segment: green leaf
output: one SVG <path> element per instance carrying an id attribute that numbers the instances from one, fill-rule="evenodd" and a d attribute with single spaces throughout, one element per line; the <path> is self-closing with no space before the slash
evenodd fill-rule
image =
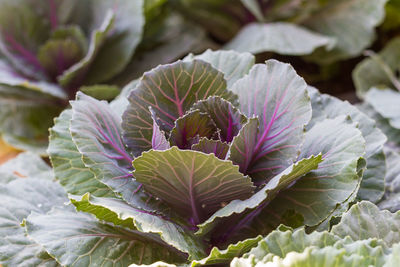
<path id="1" fill-rule="evenodd" d="M 127 266 L 132 263 L 145 264 L 154 262 L 161 259 L 166 261 L 175 262 L 184 262 L 185 256 L 163 242 L 159 238 L 155 236 L 124 228 L 106 223 L 101 223 L 91 215 L 82 213 L 78 213 L 71 209 L 61 208 L 56 208 L 46 214 L 33 213 L 26 219 L 26 225 L 29 237 L 44 247 L 61 265 L 72 266 L 90 266 L 112 265 Z"/>
<path id="2" fill-rule="evenodd" d="M 187 113 L 175 121 L 175 126 L 172 130 L 169 139 L 171 146 L 176 146 L 181 149 L 191 149 L 192 145 L 198 143 L 199 139 L 203 137 L 210 139 L 217 134 L 217 129 L 214 122 L 208 114 L 202 113 L 198 110 L 194 110 Z"/>
<path id="3" fill-rule="evenodd" d="M 45 155 L 45 149 L 48 142 L 48 129 L 53 123 L 53 118 L 57 116 L 62 109 L 63 103 L 58 99 L 39 92 L 18 87 L 12 87 L 4 85 L 0 85 L 0 130 L 4 140 L 15 147 L 25 150 L 26 149 Z"/>
<path id="4" fill-rule="evenodd" d="M 50 130 L 49 146 L 47 152 L 49 155 L 54 171 L 55 176 L 67 192 L 76 195 L 82 195 L 88 192 L 96 196 L 114 196 L 114 193 L 104 184 L 97 180 L 94 174 L 90 169 L 86 167 L 82 159 L 82 156 L 78 150 L 72 139 L 71 133 L 69 129 L 72 112 L 70 108 L 61 113 L 59 117 L 55 119 L 55 125 Z"/>
<path id="5" fill-rule="evenodd" d="M 235 83 L 231 90 L 239 96 L 240 109 L 247 117 L 258 116 L 259 125 L 253 120 L 241 129 L 239 135 L 234 138 L 230 152 L 230 158 L 234 164 L 239 165 L 242 173 L 247 174 L 260 183 L 264 182 L 292 164 L 299 150 L 300 145 L 304 137 L 303 127 L 311 120 L 311 104 L 306 91 L 307 86 L 304 80 L 299 77 L 291 65 L 268 59 L 265 64 L 257 64 L 251 69 L 249 74 Z"/>
<path id="6" fill-rule="evenodd" d="M 118 94 L 119 96 L 120 91 L 119 87 L 110 85 L 102 84 L 95 84 L 97 85 L 86 86 L 82 86 L 80 87 L 80 91 L 88 95 L 100 100 L 110 100 L 114 99 Z"/>
<path id="7" fill-rule="evenodd" d="M 133 159 L 125 149 L 121 136 L 120 121 L 110 108 L 107 102 L 97 100 L 78 92 L 76 101 L 71 101 L 72 111 L 72 116 L 70 128 L 73 140 L 79 152 L 81 153 L 84 164 L 93 172 L 98 180 L 111 188 L 116 193 L 120 193 L 126 201 L 134 203 L 139 207 L 146 207 L 146 199 L 143 199 L 143 194 L 140 190 L 140 186 L 133 178 L 131 173 L 132 169 L 131 163 Z"/>
<path id="8" fill-rule="evenodd" d="M 213 154 L 218 158 L 222 160 L 225 160 L 228 152 L 229 150 L 229 145 L 226 143 L 219 140 L 212 140 L 205 138 L 201 138 L 198 143 L 193 145 L 191 148 L 191 150 L 199 151 L 204 153 L 207 154 Z"/>
<path id="9" fill-rule="evenodd" d="M 209 49 L 203 53 L 198 55 L 189 54 L 184 60 L 190 60 L 197 59 L 202 60 L 209 63 L 216 69 L 223 73 L 224 73 L 224 77 L 227 82 L 227 87 L 229 88 L 239 79 L 245 76 L 249 72 L 251 68 L 255 63 L 255 58 L 252 54 L 245 52 L 241 53 L 234 51 L 225 51 L 223 50 L 213 51 Z"/>
<path id="10" fill-rule="evenodd" d="M 301 160 L 292 165 L 278 175 L 274 177 L 258 192 L 246 200 L 235 200 L 216 212 L 206 221 L 197 226 L 200 228 L 196 234 L 200 235 L 204 235 L 211 231 L 217 225 L 226 225 L 220 221 L 222 221 L 234 215 L 238 215 L 243 214 L 241 218 L 235 218 L 235 225 L 228 230 L 224 227 L 225 232 L 231 234 L 235 234 L 234 231 L 240 230 L 248 221 L 259 213 L 280 191 L 285 189 L 297 180 L 312 170 L 317 168 L 322 161 L 321 155 L 317 156 L 311 156 L 310 158 Z"/>
<path id="11" fill-rule="evenodd" d="M 145 233 L 153 233 L 158 234 L 163 241 L 181 251 L 189 254 L 193 259 L 201 258 L 204 254 L 204 249 L 202 244 L 186 229 L 169 218 L 166 218 L 156 213 L 147 212 L 134 207 L 119 199 L 111 198 L 103 198 L 93 197 L 86 193 L 82 198 L 78 197 L 70 196 L 71 202 L 76 206 L 77 210 L 91 213 L 95 215 L 99 220 L 113 223 L 115 225 L 119 225 Z"/>
<path id="12" fill-rule="evenodd" d="M 366 48 L 371 45 L 375 37 L 375 27 L 383 21 L 385 13 L 385 5 L 388 0 L 339 0 L 332 3 L 328 4 L 320 10 L 302 21 L 302 25 L 316 32 L 336 39 L 336 44 L 334 48 L 330 50 L 320 49 L 313 53 L 311 59 L 320 63 L 330 63 L 334 61 L 346 59 L 359 55 Z"/>
<path id="13" fill-rule="evenodd" d="M 235 199 L 244 199 L 248 197 L 252 194 L 253 188 L 250 178 L 246 177 L 238 171 L 238 166 L 234 166 L 231 162 L 220 160 L 212 154 L 207 155 L 201 152 L 186 150 L 180 150 L 176 147 L 172 147 L 171 149 L 163 151 L 153 151 L 145 152 L 133 161 L 134 170 L 133 175 L 138 182 L 142 183 L 146 191 L 155 195 L 166 202 L 173 207 L 183 216 L 191 218 L 193 224 L 197 224 L 203 221 L 211 214 L 227 203 Z"/>
<path id="14" fill-rule="evenodd" d="M 131 59 L 136 48 L 139 44 L 142 38 L 144 24 L 145 22 L 143 7 L 145 1 L 141 0 L 137 0 L 133 1 L 129 0 L 122 0 L 112 1 L 104 0 L 100 1 L 96 0 L 91 2 L 94 7 L 95 12 L 100 5 L 103 10 L 102 14 L 93 14 L 96 16 L 103 17 L 107 10 L 113 10 L 115 13 L 115 21 L 112 27 L 112 31 L 109 31 L 103 44 L 94 58 L 91 66 L 86 75 L 85 82 L 87 84 L 92 84 L 104 82 L 112 78 L 123 70 L 127 65 Z"/>
<path id="15" fill-rule="evenodd" d="M 307 247 L 303 252 L 290 252 L 283 258 L 277 257 L 270 254 L 266 255 L 264 259 L 257 261 L 254 257 L 246 258 L 236 258 L 231 264 L 231 266 L 265 266 L 288 267 L 317 267 L 321 266 L 328 267 L 368 266 L 382 266 L 385 261 L 385 255 L 381 246 L 374 240 L 369 241 L 363 240 L 341 246 L 329 246 L 321 248 L 315 247 Z"/>
<path id="16" fill-rule="evenodd" d="M 161 129 L 168 134 L 174 126 L 174 122 L 188 111 L 194 103 L 214 95 L 231 99 L 232 95 L 226 89 L 226 83 L 223 77 L 223 74 L 212 68 L 210 64 L 198 60 L 194 60 L 190 62 L 179 61 L 171 64 L 160 66 L 144 74 L 138 85 L 134 91 L 132 91 L 128 99 L 130 103 L 123 116 L 122 127 L 124 131 L 124 140 L 126 144 L 132 151 L 135 156 L 139 155 L 144 151 L 151 149 L 151 139 L 153 127 L 151 114 L 148 108 L 150 105 L 162 123 Z"/>
<path id="17" fill-rule="evenodd" d="M 114 100 L 110 102 L 110 106 L 114 113 L 118 115 L 118 117 L 122 117 L 122 115 L 126 109 L 126 108 L 129 104 L 128 100 L 127 98 L 131 91 L 136 88 L 137 84 L 139 83 L 139 79 L 137 79 L 132 81 L 123 88 L 120 93 Z"/>
<path id="18" fill-rule="evenodd" d="M 387 139 L 380 129 L 376 125 L 375 121 L 371 119 L 354 106 L 346 101 L 342 101 L 334 97 L 324 94 L 320 94 L 315 88 L 309 87 L 308 90 L 312 104 L 313 116 L 311 121 L 306 128 L 310 128 L 317 123 L 327 118 L 333 118 L 344 115 L 350 116 L 353 121 L 358 123 L 358 127 L 362 134 L 366 142 L 366 152 L 365 157 L 367 161 L 367 168 L 364 173 L 360 188 L 358 195 L 359 198 L 373 202 L 377 202 L 382 197 L 384 192 L 385 174 L 386 170 L 385 159 L 383 151 L 383 146 Z"/>
<path id="19" fill-rule="evenodd" d="M 222 250 L 218 249 L 217 247 L 213 247 L 211 251 L 207 257 L 200 260 L 193 261 L 190 266 L 193 267 L 198 266 L 218 264 L 228 264 L 234 257 L 239 257 L 256 245 L 263 237 L 259 236 L 255 238 L 250 238 L 239 242 L 235 244 L 230 244 L 226 249 Z"/>
<path id="20" fill-rule="evenodd" d="M 372 88 L 365 96 L 366 102 L 372 106 L 381 116 L 389 120 L 390 125 L 394 128 L 400 129 L 400 105 L 398 105 L 400 98 L 400 93 L 389 89 L 383 89 L 381 90 L 376 88 Z"/>
<path id="21" fill-rule="evenodd" d="M 17 179 L 9 183 L 5 186 L 0 186 L 0 197 L 2 200 L 2 204 L 0 208 L 0 263 L 4 266 L 59 266 L 41 247 L 26 236 L 25 229 L 20 225 L 32 211 L 42 215 L 55 206 L 62 206 L 67 199 L 65 193 L 60 185 L 47 179 L 38 179 L 29 177 L 25 179 Z M 25 165 L 34 164 L 36 162 L 25 161 Z"/>
<path id="22" fill-rule="evenodd" d="M 383 132 L 387 137 L 387 145 L 394 148 L 395 147 L 399 147 L 400 145 L 400 129 L 393 128 L 390 124 L 388 119 L 381 116 L 371 105 L 364 101 L 364 102 L 361 103 L 357 105 L 357 107 L 375 121 L 379 129 L 383 131 Z"/>
<path id="23" fill-rule="evenodd" d="M 48 165 L 37 155 L 30 152 L 24 152 L 15 157 L 0 165 L 0 173 L 4 174 L 8 173 L 13 180 L 21 178 L 25 178 L 29 177 L 29 178 L 53 180 L 53 175 L 52 171 Z M 0 177 L 0 182 L 3 183 L 3 177 Z"/>
<path id="24" fill-rule="evenodd" d="M 400 191 L 400 154 L 392 148 L 386 147 L 385 152 L 386 159 L 387 169 L 385 184 L 385 194 L 383 198 L 377 204 L 380 209 L 385 209 L 389 210 L 393 212 L 400 210 L 400 199 L 399 195 Z"/>
<path id="25" fill-rule="evenodd" d="M 80 86 L 86 74 L 89 70 L 96 56 L 99 52 L 102 46 L 105 42 L 108 34 L 111 30 L 115 22 L 115 15 L 112 11 L 108 11 L 106 15 L 104 16 L 104 20 L 100 28 L 91 33 L 91 38 L 90 45 L 87 53 L 82 60 L 73 65 L 68 69 L 64 71 L 62 75 L 58 77 L 58 81 L 61 86 L 65 88 L 75 88 Z M 95 82 L 100 82 L 99 80 Z"/>
<path id="26" fill-rule="evenodd" d="M 192 106 L 192 110 L 198 110 L 209 115 L 219 130 L 219 136 L 220 140 L 228 143 L 232 141 L 234 137 L 238 134 L 242 126 L 248 119 L 236 108 L 229 102 L 217 96 L 212 96 L 205 100 L 200 101 L 196 103 Z"/>
<path id="27" fill-rule="evenodd" d="M 338 240 L 341 240 L 341 238 L 330 233 L 326 231 L 322 232 L 318 232 L 316 231 L 309 234 L 306 233 L 304 227 L 296 230 L 288 229 L 290 230 L 282 230 L 278 228 L 278 229 L 272 232 L 259 242 L 257 246 L 244 255 L 245 258 L 250 257 L 252 254 L 256 260 L 262 260 L 266 255 L 271 254 L 278 256 L 281 258 L 285 258 L 288 253 L 293 252 L 302 252 L 308 247 L 316 247 L 321 248 L 334 245 Z"/>
<path id="28" fill-rule="evenodd" d="M 348 200 L 355 196 L 361 181 L 362 167 L 365 142 L 360 131 L 352 125 L 345 122 L 343 117 L 339 117 L 335 119 L 326 119 L 320 122 L 307 132 L 299 159 L 309 157 L 321 153 L 323 162 L 319 164 L 317 169 L 311 171 L 295 183 L 294 185 L 279 193 L 267 207 L 263 209 L 260 213 L 247 228 L 252 232 L 255 231 L 259 233 L 268 233 L 282 223 L 290 226 L 297 227 L 302 225 L 315 226 L 327 219 L 336 211 L 338 205 L 342 204 L 349 205 Z M 242 230 L 242 234 L 245 234 L 245 230 Z"/>
<path id="29" fill-rule="evenodd" d="M 332 229 L 332 233 L 340 237 L 350 236 L 354 240 L 362 240 L 372 238 L 380 239 L 389 247 L 396 243 L 400 243 L 400 212 L 392 213 L 386 210 L 379 210 L 379 208 L 372 203 L 363 201 L 352 206 L 348 212 L 344 214 L 339 224 L 335 225 Z"/>
<path id="30" fill-rule="evenodd" d="M 335 43 L 335 39 L 309 30 L 301 26 L 285 22 L 276 22 L 274 23 L 252 23 L 244 26 L 238 34 L 228 43 L 224 47 L 224 49 L 230 49 L 242 52 L 249 52 L 255 54 L 266 52 L 273 52 L 285 55 L 308 55 L 318 48 L 324 47 L 329 51 Z M 303 40 L 300 43 L 299 40 Z"/>
<path id="31" fill-rule="evenodd" d="M 396 71 L 400 70 L 400 64 L 399 66 L 400 56 L 400 38 L 395 38 L 389 42 L 382 51 L 380 51 L 377 55 L 373 55 L 369 58 L 365 59 L 357 65 L 352 74 L 354 83 L 357 90 L 357 97 L 364 98 L 369 89 L 373 87 L 385 88 L 394 86 L 393 82 L 392 77 L 396 79 L 395 75 Z"/>
<path id="32" fill-rule="evenodd" d="M 73 65 L 79 61 L 83 58 L 84 54 L 83 48 L 74 39 L 70 38 L 64 39 L 50 39 L 45 43 L 41 46 L 38 52 L 38 59 L 41 65 L 45 70 L 48 75 L 54 80 L 66 70 Z"/>

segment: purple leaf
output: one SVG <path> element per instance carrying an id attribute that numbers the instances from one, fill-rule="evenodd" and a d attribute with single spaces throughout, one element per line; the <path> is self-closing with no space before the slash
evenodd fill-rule
<path id="1" fill-rule="evenodd" d="M 150 106 L 150 110 L 152 114 L 153 124 L 152 146 L 152 148 L 155 150 L 165 150 L 170 148 L 169 142 L 168 141 L 165 136 L 165 132 L 161 131 L 159 126 L 157 122 L 157 118 L 154 112 Z"/>
<path id="2" fill-rule="evenodd" d="M 303 129 L 311 117 L 311 106 L 306 89 L 307 85 L 302 78 L 298 76 L 292 67 L 288 64 L 281 63 L 274 60 L 268 60 L 265 65 L 258 64 L 253 67 L 248 75 L 236 82 L 231 90 L 238 95 L 241 109 L 248 117 L 257 116 L 241 129 L 239 135 L 234 138 L 230 152 L 230 158 L 234 163 L 239 165 L 242 173 L 250 175 L 258 183 L 264 182 L 290 165 L 298 154 L 299 147 L 304 137 Z"/>
<path id="3" fill-rule="evenodd" d="M 247 118 L 237 109 L 229 102 L 217 96 L 213 96 L 205 100 L 200 101 L 192 106 L 193 111 L 196 109 L 208 114 L 212 119 L 220 131 L 220 135 L 221 141 L 226 142 L 231 142 L 238 133 L 244 123 L 246 122 Z"/>
<path id="4" fill-rule="evenodd" d="M 226 143 L 219 140 L 211 140 L 206 138 L 202 138 L 197 144 L 192 145 L 191 149 L 193 150 L 202 152 L 208 154 L 213 154 L 220 159 L 225 160 L 229 149 L 229 145 Z"/>
<path id="5" fill-rule="evenodd" d="M 172 64 L 163 65 L 145 73 L 135 90 L 134 89 L 128 98 L 130 103 L 123 116 L 122 128 L 125 142 L 135 155 L 139 155 L 143 152 L 151 148 L 151 140 L 153 129 L 151 114 L 147 107 L 151 106 L 161 122 L 160 128 L 168 134 L 175 125 L 175 121 L 182 116 L 197 102 L 214 95 L 223 97 L 227 99 L 235 99 L 235 96 L 226 90 L 226 84 L 222 73 L 212 68 L 211 65 L 202 61 L 194 60 L 190 62 L 185 62 L 179 61 Z"/>
<path id="6" fill-rule="evenodd" d="M 175 127 L 171 130 L 171 135 L 169 140 L 171 144 L 177 146 L 181 149 L 191 149 L 192 145 L 198 143 L 200 138 L 203 137 L 210 139 L 215 136 L 217 136 L 217 129 L 212 119 L 206 114 L 202 113 L 198 110 L 195 110 L 188 113 L 182 117 L 175 121 Z"/>

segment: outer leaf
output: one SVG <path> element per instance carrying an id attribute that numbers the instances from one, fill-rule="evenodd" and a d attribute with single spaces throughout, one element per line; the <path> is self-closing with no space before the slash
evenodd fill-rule
<path id="1" fill-rule="evenodd" d="M 366 95 L 366 102 L 372 106 L 381 116 L 389 120 L 390 125 L 396 129 L 400 129 L 400 105 L 397 103 L 400 103 L 400 93 L 389 89 L 380 90 L 373 87 Z"/>
<path id="2" fill-rule="evenodd" d="M 84 81 L 89 84 L 104 82 L 112 78 L 126 67 L 130 60 L 136 48 L 140 43 L 145 21 L 143 12 L 144 0 L 138 0 L 133 1 L 129 0 L 116 0 L 112 1 L 106 0 L 98 1 L 96 0 L 91 2 L 96 13 L 100 8 L 103 11 L 100 14 L 94 14 L 94 16 L 103 17 L 105 12 L 104 11 L 112 9 L 115 13 L 115 22 L 112 29 L 107 36 L 104 44 L 95 56 L 95 57 Z"/>
<path id="3" fill-rule="evenodd" d="M 102 25 L 96 30 L 92 33 L 91 37 L 90 46 L 87 53 L 84 58 L 77 63 L 72 66 L 63 73 L 58 79 L 59 83 L 64 87 L 74 89 L 80 86 L 96 56 L 99 52 L 107 37 L 107 33 L 112 29 L 115 21 L 115 15 L 112 11 L 108 11 L 104 18 Z"/>
<path id="4" fill-rule="evenodd" d="M 85 166 L 81 155 L 72 139 L 71 133 L 69 129 L 70 121 L 72 118 L 72 109 L 67 109 L 61 113 L 59 117 L 55 119 L 55 125 L 50 130 L 50 140 L 47 152 L 49 155 L 54 171 L 55 176 L 60 182 L 68 193 L 79 195 L 82 195 L 88 192 L 96 196 L 112 196 L 115 194 L 106 185 L 97 180 L 93 172 Z"/>
<path id="5" fill-rule="evenodd" d="M 251 248 L 255 246 L 262 238 L 261 236 L 257 236 L 259 237 L 244 240 L 239 242 L 235 244 L 230 244 L 227 248 L 223 250 L 219 250 L 217 247 L 213 247 L 210 253 L 207 257 L 200 260 L 193 261 L 191 264 L 191 267 L 198 266 L 218 264 L 227 264 L 235 257 L 239 257 L 249 250 Z"/>
<path id="6" fill-rule="evenodd" d="M 304 55 L 311 54 L 315 49 L 323 47 L 327 48 L 329 51 L 335 43 L 335 39 L 309 30 L 303 27 L 294 24 L 283 22 L 278 22 L 274 23 L 252 23 L 245 26 L 241 30 L 224 48 L 235 50 L 241 52 L 249 52 L 255 54 L 265 52 L 273 52 L 286 55 Z M 299 40 L 303 40 L 300 43 Z"/>
<path id="7" fill-rule="evenodd" d="M 146 24 L 157 28 L 155 39 L 150 42 L 158 45 L 155 47 L 151 47 L 148 49 L 137 51 L 130 62 L 125 68 L 125 70 L 112 79 L 114 83 L 121 84 L 126 84 L 132 80 L 141 77 L 143 73 L 156 67 L 161 64 L 165 64 L 176 61 L 186 55 L 187 53 L 195 51 L 201 51 L 213 45 L 208 39 L 205 30 L 198 26 L 184 19 L 177 14 L 170 14 L 165 20 L 165 25 L 162 27 L 156 26 L 150 22 Z M 146 41 L 142 40 L 142 44 L 146 44 Z M 150 2 L 145 0 L 145 5 Z M 156 16 L 161 17 L 158 13 Z"/>
<path id="8" fill-rule="evenodd" d="M 169 247 L 158 238 L 152 235 L 142 233 L 138 231 L 125 229 L 121 227 L 100 222 L 89 214 L 77 213 L 71 209 L 54 209 L 50 212 L 44 215 L 36 213 L 31 214 L 27 219 L 26 224 L 29 236 L 44 247 L 50 254 L 54 256 L 61 265 L 72 266 L 92 266 L 111 265 L 126 266 L 131 263 L 150 263 L 161 259 L 168 261 L 175 262 L 184 260 L 183 255 L 178 254 L 173 248 Z"/>
<path id="9" fill-rule="evenodd" d="M 379 209 L 385 209 L 389 210 L 393 212 L 400 210 L 400 199 L 399 195 L 400 191 L 400 157 L 399 153 L 394 150 L 387 147 L 385 150 L 387 169 L 385 185 L 385 194 L 382 200 L 378 203 Z"/>
<path id="10" fill-rule="evenodd" d="M 130 93 L 133 89 L 135 89 L 139 82 L 138 78 L 137 80 L 132 81 L 125 86 L 124 87 L 120 93 L 114 100 L 110 102 L 110 106 L 114 113 L 118 115 L 119 118 L 121 118 L 129 103 L 127 98 Z"/>
<path id="11" fill-rule="evenodd" d="M 290 210 L 302 216 L 303 220 L 302 224 L 313 226 L 319 224 L 328 217 L 336 208 L 338 204 L 345 202 L 355 193 L 358 188 L 361 181 L 360 172 L 360 160 L 364 153 L 365 141 L 362 136 L 360 131 L 353 126 L 344 122 L 342 116 L 335 119 L 327 119 L 317 124 L 306 133 L 306 137 L 299 158 L 307 158 L 318 153 L 322 153 L 323 162 L 319 164 L 318 169 L 311 171 L 294 185 L 278 195 L 256 220 L 253 225 L 257 230 L 263 228 L 266 230 L 275 228 L 284 219 L 289 220 L 284 224 L 297 226 L 297 218 L 291 219 L 285 218 Z"/>
<path id="12" fill-rule="evenodd" d="M 0 208 L 0 263 L 4 266 L 59 266 L 41 247 L 26 236 L 25 230 L 21 225 L 24 219 L 32 212 L 41 213 L 45 213 L 55 206 L 62 206 L 66 200 L 65 193 L 59 184 L 46 179 L 27 178 L 29 179 L 18 179 L 7 184 L 7 186 L 0 186 L 0 196 L 2 200 L 2 204 Z M 29 164 L 29 160 L 24 163 Z"/>
<path id="13" fill-rule="evenodd" d="M 229 149 L 229 145 L 226 143 L 219 140 L 212 140 L 205 138 L 201 138 L 198 143 L 193 145 L 191 148 L 191 150 L 199 151 L 204 153 L 207 154 L 213 154 L 218 158 L 222 160 L 226 159 L 227 154 Z"/>
<path id="14" fill-rule="evenodd" d="M 183 116 L 175 121 L 175 127 L 172 129 L 169 141 L 170 141 L 171 145 L 176 146 L 181 149 L 191 149 L 192 145 L 198 143 L 200 137 L 204 137 L 210 139 L 217 134 L 217 129 L 213 121 L 209 115 L 205 113 L 201 113 L 198 109 L 187 113 Z"/>
<path id="15" fill-rule="evenodd" d="M 316 89 L 309 87 L 308 90 L 312 104 L 313 116 L 311 122 L 306 126 L 309 128 L 326 118 L 333 118 L 344 115 L 349 115 L 353 121 L 358 123 L 358 126 L 366 142 L 366 152 L 365 157 L 367 161 L 367 169 L 365 170 L 358 195 L 359 198 L 371 201 L 376 202 L 383 196 L 384 188 L 384 179 L 386 170 L 384 154 L 383 153 L 383 146 L 387 139 L 380 129 L 377 127 L 375 122 L 355 107 L 346 101 L 342 101 L 334 97 L 324 94 L 320 94 Z"/>
<path id="16" fill-rule="evenodd" d="M 332 233 L 342 237 L 349 236 L 354 240 L 362 240 L 370 238 L 376 238 L 380 239 L 389 247 L 400 241 L 400 213 L 391 213 L 385 210 L 380 210 L 373 204 L 369 202 L 363 201 L 352 206 L 348 212 L 343 217 L 339 224 L 335 225 L 332 229 Z"/>
<path id="17" fill-rule="evenodd" d="M 30 178 L 45 179 L 49 180 L 53 179 L 52 171 L 46 163 L 37 155 L 30 152 L 24 152 L 15 157 L 0 165 L 0 172 L 6 174 L 6 173 L 10 174 L 13 178 L 12 180 L 20 178 L 25 178 L 29 177 Z M 4 177 L 0 177 L 0 182 L 3 182 L 2 179 Z"/>
<path id="18" fill-rule="evenodd" d="M 344 248 L 329 246 L 323 248 L 313 247 L 308 247 L 302 252 L 290 252 L 284 258 L 276 257 L 272 257 L 272 255 L 267 255 L 262 261 L 257 261 L 253 258 L 245 259 L 235 259 L 230 266 L 243 266 L 290 267 L 317 267 L 321 266 L 330 267 L 365 266 L 382 266 L 386 256 L 384 255 L 381 247 L 377 247 L 374 242 L 359 241 Z"/>
<path id="19" fill-rule="evenodd" d="M 384 6 L 388 0 L 339 0 L 328 4 L 324 7 L 301 23 L 308 28 L 318 33 L 336 38 L 336 45 L 333 50 L 328 51 L 321 49 L 312 55 L 312 59 L 321 63 L 328 63 L 334 61 L 356 56 L 360 54 L 366 48 L 371 44 L 375 36 L 374 28 L 381 23 L 385 14 Z"/>
<path id="20" fill-rule="evenodd" d="M 83 162 L 95 175 L 97 179 L 111 188 L 114 192 L 121 193 L 124 199 L 131 203 L 136 203 L 137 206 L 142 208 L 147 206 L 142 192 L 140 192 L 140 187 L 139 183 L 135 182 L 130 172 L 132 169 L 131 164 L 132 158 L 125 149 L 120 133 L 119 121 L 106 102 L 99 101 L 87 96 L 82 93 L 77 93 L 77 100 L 71 102 L 73 112 L 70 129 L 74 143 L 76 144 L 78 150 L 82 155 Z"/>
<path id="21" fill-rule="evenodd" d="M 258 243 L 258 246 L 252 249 L 243 256 L 246 258 L 252 256 L 257 260 L 262 260 L 266 255 L 271 254 L 278 256 L 281 258 L 285 258 L 288 253 L 293 252 L 302 252 L 308 247 L 314 247 L 323 248 L 327 246 L 331 246 L 335 244 L 341 238 L 330 233 L 326 231 L 322 232 L 318 232 L 316 231 L 309 234 L 306 233 L 304 227 L 296 230 L 283 230 L 279 229 L 272 232 Z"/>
<path id="22" fill-rule="evenodd" d="M 39 45 L 45 41 L 49 37 L 50 25 L 47 20 L 47 17 L 40 14 L 46 8 L 39 4 L 24 0 L 17 3 L 14 1 L 3 1 L 0 13 L 0 50 L 2 55 L 17 69 L 25 75 L 41 79 L 45 78 L 42 68 L 36 57 L 36 53 Z"/>
<path id="23" fill-rule="evenodd" d="M 186 57 L 185 60 L 199 59 L 209 63 L 216 69 L 223 73 L 224 73 L 224 77 L 227 82 L 227 87 L 230 88 L 236 81 L 244 76 L 249 72 L 251 68 L 255 63 L 255 57 L 251 54 L 246 52 L 242 53 L 239 53 L 235 51 L 213 51 L 209 49 L 203 53 L 199 55 L 195 55 L 191 54 Z"/>
<path id="24" fill-rule="evenodd" d="M 384 49 L 375 56 L 364 60 L 356 66 L 352 74 L 354 83 L 356 87 L 358 97 L 363 98 L 369 89 L 373 87 L 381 87 L 385 88 L 389 87 L 393 87 L 393 83 L 390 76 L 395 74 L 397 70 L 400 70 L 400 64 L 399 66 L 400 56 L 400 38 L 395 38 L 389 42 Z M 385 67 L 389 68 L 386 71 Z"/>
<path id="25" fill-rule="evenodd" d="M 225 97 L 229 95 L 226 89 L 226 83 L 223 78 L 223 74 L 212 68 L 210 64 L 195 59 L 191 62 L 185 62 L 179 61 L 172 64 L 160 66 L 144 74 L 137 87 L 129 96 L 129 105 L 123 116 L 123 120 L 122 127 L 124 131 L 124 138 L 125 142 L 135 155 L 140 155 L 140 153 L 151 148 L 152 124 L 151 114 L 148 108 L 150 105 L 164 126 L 160 128 L 168 133 L 174 126 L 175 120 L 184 115 L 196 101 L 207 99 L 210 96 L 215 95 Z"/>
<path id="26" fill-rule="evenodd" d="M 209 115 L 219 130 L 220 140 L 227 142 L 231 142 L 238 133 L 242 126 L 248 119 L 237 109 L 229 102 L 217 96 L 213 96 L 205 100 L 200 101 L 193 105 L 192 110 L 198 110 Z"/>
<path id="27" fill-rule="evenodd" d="M 133 161 L 133 165 L 135 169 L 133 174 L 137 181 L 141 182 L 144 186 L 145 190 L 157 196 L 175 208 L 177 212 L 192 219 L 194 224 L 204 221 L 210 213 L 214 212 L 223 205 L 235 199 L 244 199 L 251 195 L 253 188 L 250 178 L 244 176 L 238 171 L 238 167 L 233 165 L 229 162 L 220 160 L 212 154 L 208 155 L 196 151 L 180 150 L 173 146 L 171 149 L 164 151 L 153 151 L 145 152 Z"/>
<path id="28" fill-rule="evenodd" d="M 0 59 L 0 85 L 5 86 L 17 87 L 21 90 L 27 90 L 35 92 L 39 93 L 43 93 L 45 95 L 42 97 L 47 97 L 51 96 L 56 98 L 63 99 L 67 98 L 66 94 L 61 87 L 43 80 L 37 81 L 31 79 L 22 75 L 16 73 L 16 71 L 5 61 Z M 10 95 L 15 92 L 10 91 Z M 18 90 L 16 87 L 14 90 Z"/>
<path id="29" fill-rule="evenodd" d="M 273 178 L 258 192 L 248 199 L 244 200 L 235 200 L 216 212 L 205 222 L 199 225 L 199 231 L 195 234 L 203 235 L 211 231 L 218 224 L 223 225 L 224 229 L 223 234 L 234 235 L 236 231 L 240 230 L 243 226 L 254 218 L 280 191 L 285 189 L 310 171 L 317 168 L 322 159 L 321 155 L 317 156 L 312 156 L 308 159 L 304 159 L 294 164 Z M 219 222 L 234 215 L 239 215 L 243 213 L 242 217 L 234 219 L 235 224 L 228 229 L 226 228 L 226 224 Z M 225 240 L 230 236 L 224 236 Z"/>
<path id="30" fill-rule="evenodd" d="M 204 256 L 204 249 L 199 241 L 186 229 L 168 218 L 164 218 L 160 215 L 155 214 L 143 211 L 132 206 L 119 199 L 111 198 L 103 198 L 91 197 L 88 193 L 81 198 L 72 197 L 71 202 L 76 206 L 78 211 L 85 211 L 93 214 L 100 220 L 110 222 L 116 225 L 120 225 L 126 227 L 145 233 L 154 233 L 159 235 L 163 241 L 179 250 L 189 254 L 191 257 L 196 259 Z"/>
<path id="31" fill-rule="evenodd" d="M 259 182 L 265 181 L 289 166 L 295 158 L 303 138 L 303 128 L 311 118 L 311 105 L 306 90 L 307 85 L 303 79 L 299 77 L 291 66 L 274 60 L 268 60 L 265 65 L 255 65 L 247 76 L 237 81 L 232 88 L 233 92 L 239 95 L 241 111 L 249 117 L 255 115 L 259 117 L 259 126 L 255 125 L 254 120 L 241 130 L 240 134 L 235 138 L 231 147 L 230 158 L 234 164 L 239 165 L 242 173 L 248 174 Z"/>
<path id="32" fill-rule="evenodd" d="M 48 139 L 48 128 L 53 124 L 53 118 L 57 116 L 62 109 L 63 103 L 58 99 L 33 90 L 29 90 L 17 87 L 12 87 L 4 85 L 0 85 L 0 130 L 3 135 L 3 139 L 8 143 L 23 150 L 30 149 L 39 153 L 44 154 Z"/>

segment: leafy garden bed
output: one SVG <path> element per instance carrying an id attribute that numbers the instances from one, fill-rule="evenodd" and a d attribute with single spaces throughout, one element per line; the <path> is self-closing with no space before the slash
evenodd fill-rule
<path id="1" fill-rule="evenodd" d="M 317 65 L 320 77 L 346 60 L 358 56 L 373 43 L 375 27 L 383 22 L 381 30 L 388 36 L 395 32 L 400 21 L 393 12 L 400 6 L 396 1 L 277 1 L 92 1 L 56 1 L 35 5 L 27 0 L 20 3 L 5 1 L 0 17 L 1 35 L 0 101 L 6 103 L 1 109 L 0 124 L 3 138 L 0 171 L 0 263 L 4 266 L 344 266 L 398 266 L 400 251 L 400 201 L 399 197 L 400 123 L 399 38 L 394 38 L 379 52 L 365 51 L 369 57 L 358 63 L 352 74 L 359 102 L 356 106 L 312 87 L 313 74 L 306 72 L 304 80 L 290 64 L 271 59 L 274 53 L 297 58 L 293 61 Z M 12 20 L 16 26 L 7 30 L 3 26 Z M 42 28 L 25 28 L 32 23 Z M 178 45 L 173 37 L 183 38 Z M 31 39 L 22 34 L 27 30 Z"/>

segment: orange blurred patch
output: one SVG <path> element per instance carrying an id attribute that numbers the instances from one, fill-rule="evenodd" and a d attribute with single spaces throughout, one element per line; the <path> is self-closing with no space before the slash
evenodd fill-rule
<path id="1" fill-rule="evenodd" d="M 0 138 L 0 164 L 1 164 L 17 156 L 21 151 L 7 144 Z"/>

